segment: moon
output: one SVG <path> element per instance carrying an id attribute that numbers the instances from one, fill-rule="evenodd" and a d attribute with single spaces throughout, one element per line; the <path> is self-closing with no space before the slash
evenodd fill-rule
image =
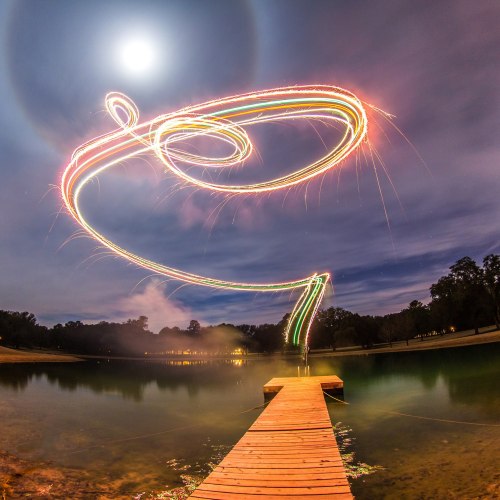
<path id="1" fill-rule="evenodd" d="M 137 36 L 123 41 L 119 47 L 118 56 L 119 54 L 119 62 L 122 69 L 129 74 L 139 76 L 149 73 L 153 70 L 157 56 L 153 41 L 145 37 Z"/>

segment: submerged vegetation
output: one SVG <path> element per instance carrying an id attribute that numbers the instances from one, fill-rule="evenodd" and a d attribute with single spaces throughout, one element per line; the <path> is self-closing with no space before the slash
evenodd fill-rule
<path id="1" fill-rule="evenodd" d="M 352 429 L 347 425 L 339 422 L 334 425 L 337 442 L 346 474 L 349 480 L 356 479 L 362 476 L 372 474 L 384 468 L 379 465 L 371 465 L 358 461 L 354 449 L 354 443 L 355 439 L 352 434 Z"/>
<path id="2" fill-rule="evenodd" d="M 39 325 L 35 316 L 28 312 L 0 311 L 0 344 L 10 347 L 48 349 L 88 355 L 153 357 L 162 356 L 223 354 L 239 356 L 248 352 L 274 352 L 285 348 L 283 335 L 289 314 L 276 324 L 251 325 L 247 324 L 237 325 L 224 324 L 204 327 L 196 320 L 191 320 L 186 329 L 165 327 L 157 335 L 148 330 L 148 318 L 144 316 L 121 323 L 115 323 L 103 321 L 96 324 L 85 324 L 79 321 L 70 321 L 63 325 L 58 323 L 51 328 Z M 344 346 L 357 345 L 368 348 L 378 343 L 387 343 L 392 346 L 393 341 L 409 340 L 415 338 L 473 328 L 478 333 L 478 328 L 494 323 L 500 329 L 500 255 L 491 255 L 484 257 L 482 268 L 471 257 L 464 257 L 451 266 L 449 272 L 430 287 L 431 301 L 426 305 L 416 299 L 400 312 L 381 316 L 360 315 L 341 308 L 330 308 L 319 311 L 313 323 L 310 344 L 312 348 L 335 348 Z"/>

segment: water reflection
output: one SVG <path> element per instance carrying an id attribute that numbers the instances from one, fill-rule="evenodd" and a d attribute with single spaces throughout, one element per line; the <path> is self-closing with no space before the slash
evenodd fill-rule
<path id="1" fill-rule="evenodd" d="M 193 473 L 209 464 L 216 450 L 232 446 L 258 415 L 260 410 L 247 411 L 263 403 L 262 386 L 273 377 L 305 375 L 308 371 L 295 360 L 286 361 L 279 357 L 250 361 L 189 360 L 88 362 L 69 364 L 22 364 L 0 365 L 0 402 L 2 414 L 0 449 L 28 459 L 52 460 L 56 464 L 83 468 L 97 477 L 103 472 L 128 479 L 127 491 L 149 491 L 182 486 L 181 470 L 172 470 L 172 460 L 190 466 Z M 497 381 L 500 377 L 500 344 L 453 349 L 339 358 L 308 358 L 310 375 L 338 374 L 344 381 L 346 405 L 328 403 L 333 423 L 341 421 L 352 430 L 352 450 L 361 462 L 384 467 L 368 477 L 352 480 L 357 498 L 384 498 L 389 490 L 393 498 L 414 498 L 407 493 L 408 488 L 419 488 L 424 498 L 443 498 L 443 490 L 433 490 L 439 473 L 445 489 L 447 478 L 460 474 L 466 456 L 469 474 L 479 479 L 468 482 L 466 495 L 461 485 L 454 493 L 458 498 L 479 496 L 482 482 L 493 475 L 493 456 L 500 438 L 499 430 L 407 418 L 390 412 L 398 412 L 461 421 L 496 423 L 500 422 L 500 395 Z"/>
<path id="2" fill-rule="evenodd" d="M 75 391 L 81 388 L 91 389 L 95 394 L 111 393 L 120 394 L 123 398 L 141 401 L 146 387 L 152 383 L 162 390 L 176 390 L 182 387 L 187 388 L 189 393 L 195 395 L 200 389 L 212 387 L 220 388 L 232 383 L 238 374 L 238 368 L 245 366 L 247 361 L 232 359 L 215 361 L 209 360 L 170 360 L 158 362 L 146 361 L 89 361 L 81 363 L 47 364 L 0 364 L 0 385 L 18 391 L 25 390 L 33 379 L 45 378 L 50 384 L 55 384 L 63 390 Z"/>
<path id="3" fill-rule="evenodd" d="M 406 383 L 412 380 L 419 382 L 425 392 L 439 391 L 441 385 L 446 388 L 448 396 L 452 402 L 477 407 L 485 412 L 498 415 L 500 404 L 500 394 L 496 381 L 500 374 L 500 345 L 495 344 L 488 346 L 477 346 L 430 351 L 412 352 L 364 357 L 360 360 L 351 358 L 343 360 L 338 369 L 346 384 L 346 391 L 353 399 L 358 400 L 360 386 L 366 390 L 373 386 L 387 385 L 396 381 Z"/>
<path id="4" fill-rule="evenodd" d="M 97 394 L 114 393 L 135 401 L 141 401 L 146 387 L 153 384 L 161 390 L 173 391 L 185 387 L 192 396 L 208 388 L 222 389 L 238 380 L 255 380 L 264 383 L 266 378 L 280 375 L 297 376 L 318 375 L 336 373 L 345 381 L 346 396 L 356 402 L 371 388 L 391 383 L 418 380 L 425 391 L 433 391 L 440 380 L 446 386 L 450 399 L 460 404 L 482 406 L 487 410 L 500 404 L 500 396 L 494 374 L 499 372 L 500 345 L 488 345 L 440 350 L 339 358 L 311 358 L 309 367 L 298 366 L 295 360 L 289 362 L 281 360 L 251 361 L 238 359 L 222 360 L 197 360 L 129 361 L 93 361 L 71 364 L 0 364 L 0 386 L 18 391 L 24 391 L 32 380 L 44 378 L 61 389 L 71 391 L 86 388 Z"/>

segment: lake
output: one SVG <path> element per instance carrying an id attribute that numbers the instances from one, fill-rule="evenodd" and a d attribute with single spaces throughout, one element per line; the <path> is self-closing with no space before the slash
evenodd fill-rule
<path id="1" fill-rule="evenodd" d="M 191 483 L 206 475 L 245 432 L 262 410 L 262 385 L 272 377 L 298 375 L 298 361 L 263 357 L 252 361 L 168 362 L 89 361 L 81 363 L 0 365 L 0 403 L 1 417 L 0 450 L 34 463 L 48 463 L 57 470 L 84 472 L 90 490 L 79 492 L 92 498 L 92 485 L 105 485 L 112 498 L 168 498 L 172 489 Z M 352 476 L 350 480 L 353 492 L 358 499 L 395 498 L 493 498 L 500 493 L 500 344 L 438 350 L 364 356 L 310 358 L 310 375 L 338 374 L 344 381 L 346 405 L 328 399 L 328 407 Z"/>

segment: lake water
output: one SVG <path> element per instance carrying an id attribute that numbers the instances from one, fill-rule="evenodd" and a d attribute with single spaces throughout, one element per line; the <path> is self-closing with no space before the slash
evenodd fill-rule
<path id="1" fill-rule="evenodd" d="M 0 450 L 30 461 L 45 461 L 62 470 L 85 471 L 90 482 L 105 483 L 113 498 L 168 498 L 168 491 L 206 473 L 245 432 L 262 410 L 253 408 L 263 404 L 262 385 L 274 376 L 297 376 L 297 361 L 262 358 L 247 362 L 171 363 L 165 362 L 93 362 L 58 364 L 0 364 Z M 310 375 L 338 374 L 344 381 L 346 406 L 329 400 L 328 406 L 333 423 L 337 424 L 344 451 L 350 458 L 354 477 L 366 470 L 372 473 L 351 479 L 353 493 L 360 499 L 475 498 L 496 498 L 500 492 L 500 344 L 492 344 L 443 350 L 337 358 L 310 358 Z M 462 422 L 485 424 L 471 425 Z"/>

